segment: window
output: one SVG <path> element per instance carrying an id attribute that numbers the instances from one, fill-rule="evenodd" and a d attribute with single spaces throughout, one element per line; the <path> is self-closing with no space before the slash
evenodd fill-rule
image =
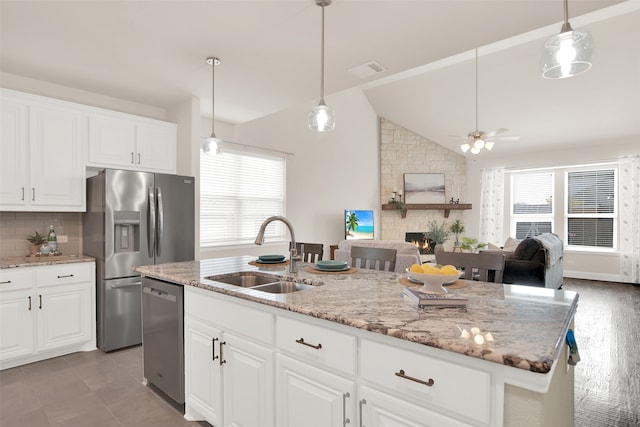
<path id="1" fill-rule="evenodd" d="M 547 232 L 553 232 L 553 184 L 554 176 L 553 172 L 542 172 L 515 174 L 511 176 L 511 201 L 510 229 L 511 235 L 518 239 L 535 236 Z"/>
<path id="2" fill-rule="evenodd" d="M 605 169 L 573 171 L 567 172 L 566 185 L 566 215 L 567 245 L 574 246 L 604 248 L 615 248 L 616 214 L 616 168 Z"/>
<path id="3" fill-rule="evenodd" d="M 206 247 L 245 244 L 253 244 L 262 221 L 271 216 L 284 214 L 285 170 L 286 162 L 284 157 L 253 152 L 236 150 L 225 147 L 224 152 L 216 155 L 200 155 L 200 236 L 201 246 Z M 265 241 L 285 240 L 285 230 L 282 222 L 274 222 L 268 226 L 265 235 Z"/>

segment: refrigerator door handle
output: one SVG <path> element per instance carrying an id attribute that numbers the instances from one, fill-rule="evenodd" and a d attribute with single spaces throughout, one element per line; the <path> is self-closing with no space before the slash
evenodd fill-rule
<path id="1" fill-rule="evenodd" d="M 148 210 L 147 233 L 148 253 L 149 257 L 153 258 L 155 250 L 156 224 L 156 208 L 155 195 L 152 187 L 149 187 L 148 192 Z"/>
<path id="2" fill-rule="evenodd" d="M 163 211 L 163 202 L 161 186 L 156 188 L 157 194 L 157 204 L 158 208 L 157 213 L 158 218 L 157 227 L 156 245 L 157 251 L 157 256 L 161 256 L 161 245 L 163 233 L 164 220 Z"/>

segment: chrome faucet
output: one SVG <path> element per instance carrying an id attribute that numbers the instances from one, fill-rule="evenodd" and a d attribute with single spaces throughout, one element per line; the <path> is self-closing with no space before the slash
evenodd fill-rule
<path id="1" fill-rule="evenodd" d="M 295 237 L 293 227 L 289 220 L 284 217 L 280 216 L 273 216 L 266 219 L 261 225 L 259 229 L 258 234 L 255 240 L 255 244 L 260 245 L 264 244 L 264 236 L 265 230 L 268 224 L 272 222 L 277 220 L 283 222 L 288 228 L 291 237 L 290 250 L 290 258 L 289 273 L 297 273 L 298 270 L 297 265 L 297 261 L 301 261 L 301 257 L 297 253 Z"/>

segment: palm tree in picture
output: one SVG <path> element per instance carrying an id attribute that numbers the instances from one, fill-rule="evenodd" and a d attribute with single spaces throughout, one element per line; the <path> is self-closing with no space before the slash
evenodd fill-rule
<path id="1" fill-rule="evenodd" d="M 350 232 L 356 230 L 358 225 L 358 220 L 357 216 L 355 212 L 353 212 L 348 215 L 346 223 L 347 230 L 348 234 L 352 234 Z"/>

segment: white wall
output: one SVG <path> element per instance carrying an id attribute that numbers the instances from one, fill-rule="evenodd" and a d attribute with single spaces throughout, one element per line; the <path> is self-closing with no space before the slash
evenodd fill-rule
<path id="1" fill-rule="evenodd" d="M 325 259 L 329 259 L 329 245 L 336 244 L 344 238 L 343 209 L 374 209 L 379 214 L 380 210 L 379 187 L 379 158 L 377 124 L 377 116 L 360 90 L 352 89 L 327 97 L 326 101 L 336 112 L 336 129 L 331 132 L 321 133 L 310 131 L 307 126 L 307 115 L 314 104 L 302 105 L 234 127 L 233 142 L 294 153 L 287 160 L 286 216 L 293 224 L 297 241 L 325 244 Z M 206 250 L 201 253 L 202 258 L 206 258 L 244 254 L 286 253 L 289 243 L 258 246 L 254 245 L 220 250 Z M 221 136 L 216 126 L 216 136 Z"/>
<path id="2" fill-rule="evenodd" d="M 500 156 L 497 145 L 491 153 L 483 152 L 479 156 L 468 157 L 467 170 L 467 195 L 474 208 L 471 212 L 466 223 L 468 235 L 478 235 L 479 227 L 479 214 L 480 198 L 482 168 L 504 167 L 508 170 L 542 167 L 574 165 L 612 161 L 624 155 L 638 154 L 640 150 L 637 141 L 628 140 L 616 143 L 605 141 L 598 147 L 586 149 L 581 147 L 552 151 L 531 152 L 526 155 L 512 156 Z M 620 281 L 619 253 L 588 252 L 588 253 L 571 250 L 564 253 L 564 276 L 568 277 L 609 281 Z M 554 197 L 557 201 L 563 199 L 563 189 L 556 186 Z M 556 224 L 564 224 L 562 212 L 557 212 Z M 506 240 L 509 228 L 508 220 L 505 215 L 504 231 Z M 505 214 L 509 211 L 509 198 L 505 196 Z"/>

